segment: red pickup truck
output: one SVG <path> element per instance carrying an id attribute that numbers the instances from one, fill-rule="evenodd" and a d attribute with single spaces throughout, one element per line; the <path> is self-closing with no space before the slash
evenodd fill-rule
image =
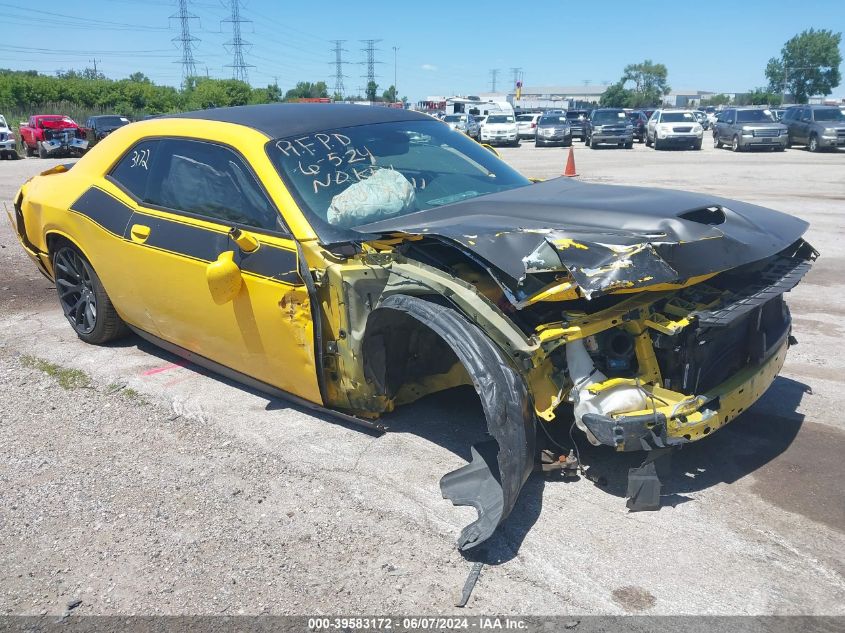
<path id="1" fill-rule="evenodd" d="M 35 115 L 30 117 L 28 123 L 20 126 L 19 130 L 22 144 L 28 157 L 34 156 L 36 151 L 41 158 L 63 156 L 80 156 L 86 151 L 88 144 L 84 133 L 78 125 L 69 117 L 61 115 Z"/>

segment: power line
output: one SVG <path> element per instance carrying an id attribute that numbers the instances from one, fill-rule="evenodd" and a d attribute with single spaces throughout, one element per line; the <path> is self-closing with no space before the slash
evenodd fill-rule
<path id="1" fill-rule="evenodd" d="M 346 40 L 332 40 L 335 46 L 331 50 L 335 53 L 335 58 L 334 62 L 329 62 L 335 64 L 335 75 L 334 94 L 339 95 L 342 97 L 345 96 L 344 78 L 346 77 L 343 73 L 343 66 L 345 63 L 342 58 L 342 52 L 349 52 L 341 46 Z"/>
<path id="2" fill-rule="evenodd" d="M 233 63 L 226 66 L 233 68 L 233 78 L 249 84 L 248 72 L 248 68 L 254 68 L 254 65 L 248 64 L 244 61 L 243 50 L 245 46 L 250 46 L 251 43 L 242 39 L 241 34 L 241 24 L 252 21 L 240 18 L 240 0 L 231 0 L 231 17 L 221 22 L 230 22 L 232 26 L 233 35 L 232 39 L 225 43 L 223 47 L 230 47 L 233 58 Z"/>
<path id="3" fill-rule="evenodd" d="M 372 84 L 370 83 L 375 83 L 376 74 L 375 73 L 375 64 L 382 63 L 375 60 L 375 52 L 380 49 L 375 48 L 375 44 L 383 40 L 377 39 L 369 39 L 365 40 L 359 40 L 367 46 L 361 50 L 366 53 L 366 60 L 359 63 L 365 64 L 367 68 L 367 72 L 364 76 L 367 80 L 367 88 Z"/>
<path id="4" fill-rule="evenodd" d="M 190 21 L 199 18 L 188 11 L 188 0 L 178 0 L 179 12 L 169 17 L 172 19 L 178 18 L 180 22 L 180 36 L 171 39 L 172 41 L 180 43 L 182 50 L 182 55 L 180 60 L 175 63 L 182 63 L 182 74 L 183 84 L 188 82 L 189 78 L 196 76 L 196 62 L 193 55 L 193 50 L 195 43 L 201 41 L 190 34 Z"/>

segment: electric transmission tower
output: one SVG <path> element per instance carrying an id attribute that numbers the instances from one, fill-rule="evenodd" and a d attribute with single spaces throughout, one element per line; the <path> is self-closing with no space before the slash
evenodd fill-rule
<path id="1" fill-rule="evenodd" d="M 517 83 L 522 80 L 523 76 L 522 68 L 510 68 L 513 78 L 513 82 L 512 80 L 514 90 L 516 89 Z"/>
<path id="2" fill-rule="evenodd" d="M 360 63 L 366 65 L 367 69 L 367 74 L 364 76 L 367 81 L 367 87 L 370 87 L 371 83 L 375 83 L 376 74 L 375 73 L 375 64 L 382 63 L 375 60 L 375 54 L 378 49 L 374 48 L 376 44 L 382 40 L 371 39 L 366 40 L 359 40 L 367 46 L 361 50 L 366 53 L 366 60 Z"/>
<path id="3" fill-rule="evenodd" d="M 335 56 L 334 62 L 329 62 L 335 65 L 335 73 L 334 94 L 342 97 L 345 96 L 344 78 L 346 77 L 343 73 L 343 66 L 346 62 L 343 61 L 342 54 L 348 51 L 342 47 L 345 40 L 331 40 L 335 47 L 331 49 Z"/>
<path id="4" fill-rule="evenodd" d="M 250 46 L 252 43 L 242 39 L 241 32 L 241 24 L 251 22 L 240 17 L 240 0 L 231 0 L 231 17 L 221 22 L 231 23 L 233 38 L 224 44 L 228 52 L 232 53 L 233 59 L 231 64 L 225 66 L 232 68 L 233 78 L 249 84 L 248 72 L 248 68 L 254 68 L 254 66 L 245 62 L 243 53 L 244 47 Z"/>
<path id="5" fill-rule="evenodd" d="M 180 23 L 180 35 L 171 39 L 174 43 L 178 43 L 182 51 L 181 59 L 176 62 L 182 64 L 182 73 L 183 85 L 187 82 L 189 78 L 196 76 L 196 61 L 193 55 L 193 51 L 196 42 L 201 41 L 190 34 L 190 21 L 199 18 L 188 11 L 188 0 L 177 0 L 178 6 L 178 12 L 170 17 L 172 19 L 179 19 Z"/>
<path id="6" fill-rule="evenodd" d="M 490 69 L 491 92 L 496 93 L 496 87 L 499 71 L 499 69 Z"/>

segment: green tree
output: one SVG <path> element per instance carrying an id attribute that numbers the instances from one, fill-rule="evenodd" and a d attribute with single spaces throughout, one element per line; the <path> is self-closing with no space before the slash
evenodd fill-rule
<path id="1" fill-rule="evenodd" d="M 722 94 L 716 94 L 709 98 L 702 99 L 699 106 L 715 106 L 726 105 L 730 103 L 731 99 L 728 95 Z"/>
<path id="2" fill-rule="evenodd" d="M 373 102 L 378 100 L 377 96 L 378 84 L 374 81 L 368 81 L 366 89 L 366 99 Z"/>
<path id="3" fill-rule="evenodd" d="M 329 96 L 327 86 L 325 82 L 321 81 L 313 83 L 305 81 L 301 81 L 296 84 L 295 88 L 288 90 L 285 94 L 284 100 L 289 101 L 301 98 L 326 98 Z"/>
<path id="4" fill-rule="evenodd" d="M 782 96 L 760 87 L 741 95 L 737 95 L 736 102 L 737 105 L 760 105 L 779 106 L 782 102 Z"/>
<path id="5" fill-rule="evenodd" d="M 642 62 L 626 66 L 620 83 L 624 86 L 630 83 L 633 84 L 628 107 L 638 107 L 661 104 L 664 96 L 670 92 L 670 88 L 667 82 L 668 71 L 665 65 L 653 62 L 649 58 Z"/>
<path id="6" fill-rule="evenodd" d="M 397 92 L 395 86 L 391 85 L 388 89 L 384 91 L 382 96 L 383 100 L 392 103 L 398 101 Z"/>
<path id="7" fill-rule="evenodd" d="M 764 72 L 769 82 L 769 92 L 790 92 L 797 103 L 806 103 L 809 97 L 815 95 L 828 95 L 842 82 L 839 67 L 842 62 L 840 47 L 842 34 L 827 30 L 808 29 L 788 40 L 781 50 L 781 55 L 770 59 Z"/>
<path id="8" fill-rule="evenodd" d="M 600 105 L 603 107 L 618 107 L 616 108 L 628 107 L 632 99 L 632 91 L 625 88 L 621 81 L 608 87 L 600 99 Z"/>

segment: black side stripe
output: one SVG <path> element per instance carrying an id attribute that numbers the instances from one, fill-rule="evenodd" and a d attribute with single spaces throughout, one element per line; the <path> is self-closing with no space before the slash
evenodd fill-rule
<path id="1" fill-rule="evenodd" d="M 101 189 L 91 187 L 71 206 L 71 210 L 89 218 L 108 231 L 129 242 L 129 224 L 142 224 L 150 227 L 150 235 L 143 246 L 182 255 L 204 262 L 214 261 L 222 251 L 235 250 L 236 262 L 243 272 L 289 284 L 301 284 L 297 271 L 297 254 L 293 251 L 263 242 L 255 253 L 243 253 L 231 242 L 227 233 L 211 230 L 177 221 L 138 212 Z"/>
<path id="2" fill-rule="evenodd" d="M 89 218 L 108 231 L 120 237 L 124 237 L 132 215 L 133 209 L 100 189 L 92 187 L 85 192 L 71 205 L 70 210 Z"/>

